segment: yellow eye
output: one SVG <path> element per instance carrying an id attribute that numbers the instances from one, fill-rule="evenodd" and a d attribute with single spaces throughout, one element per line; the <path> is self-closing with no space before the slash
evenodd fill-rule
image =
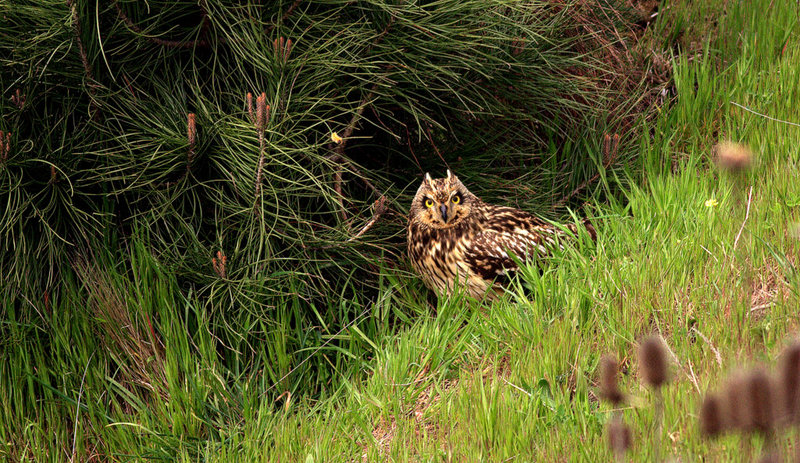
<path id="1" fill-rule="evenodd" d="M 455 195 L 451 200 L 453 204 L 459 204 L 461 201 L 461 199 L 459 195 Z"/>
<path id="2" fill-rule="evenodd" d="M 430 199 L 426 199 L 425 201 L 425 205 L 428 209 L 429 208 L 433 207 L 434 204 L 432 200 Z"/>

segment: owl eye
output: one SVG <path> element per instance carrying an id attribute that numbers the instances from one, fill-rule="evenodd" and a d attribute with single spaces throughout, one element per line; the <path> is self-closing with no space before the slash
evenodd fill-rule
<path id="1" fill-rule="evenodd" d="M 461 197 L 458 195 L 454 195 L 451 200 L 453 204 L 459 204 L 461 201 Z"/>
<path id="2" fill-rule="evenodd" d="M 425 205 L 428 209 L 429 208 L 433 207 L 434 203 L 431 199 L 426 199 L 425 201 Z"/>

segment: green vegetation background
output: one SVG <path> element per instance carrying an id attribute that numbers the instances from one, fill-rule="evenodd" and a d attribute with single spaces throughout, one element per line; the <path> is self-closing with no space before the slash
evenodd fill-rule
<path id="1" fill-rule="evenodd" d="M 609 460 L 602 432 L 609 411 L 593 395 L 598 355 L 609 350 L 626 360 L 643 334 L 661 332 L 676 357 L 674 383 L 667 388 L 664 435 L 652 436 L 650 399 L 629 366 L 625 383 L 634 398 L 625 414 L 636 430 L 634 457 L 650 462 L 654 438 L 672 455 L 726 460 L 738 449 L 734 438 L 710 446 L 697 433 L 695 410 L 702 394 L 735 365 L 774 356 L 798 323 L 797 238 L 791 233 L 800 207 L 798 121 L 800 50 L 797 4 L 756 0 L 741 3 L 664 1 L 655 16 L 607 2 L 440 1 L 429 4 L 337 1 L 276 3 L 266 6 L 209 2 L 6 2 L 0 5 L 0 130 L 9 135 L 0 162 L 0 269 L 4 275 L 0 311 L 0 456 L 12 460 L 402 461 Z M 447 166 L 483 198 L 562 218 L 568 205 L 596 218 L 600 238 L 595 246 L 566 250 L 541 272 L 531 268 L 509 298 L 484 309 L 458 297 L 436 303 L 407 269 L 402 256 L 404 213 L 420 174 Z M 711 168 L 711 146 L 720 139 L 743 141 L 756 152 L 757 164 L 747 175 L 732 179 Z M 248 113 L 248 92 L 257 117 L 261 92 L 270 109 L 266 125 Z M 603 149 L 605 133 L 622 135 L 619 151 Z"/>

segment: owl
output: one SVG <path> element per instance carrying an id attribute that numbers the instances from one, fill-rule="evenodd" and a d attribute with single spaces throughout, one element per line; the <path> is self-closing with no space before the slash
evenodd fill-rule
<path id="1" fill-rule="evenodd" d="M 518 269 L 517 260 L 524 261 L 546 254 L 557 244 L 559 235 L 565 234 L 565 230 L 544 221 L 529 213 L 514 208 L 487 204 L 473 194 L 448 170 L 446 177 L 434 179 L 427 173 L 411 204 L 407 233 L 408 254 L 412 264 L 427 286 L 440 296 L 450 294 L 458 284 L 472 298 L 494 300 L 501 294 L 511 275 Z M 593 241 L 596 237 L 594 228 L 587 220 L 583 224 Z M 571 224 L 563 228 L 577 234 L 577 225 Z"/>

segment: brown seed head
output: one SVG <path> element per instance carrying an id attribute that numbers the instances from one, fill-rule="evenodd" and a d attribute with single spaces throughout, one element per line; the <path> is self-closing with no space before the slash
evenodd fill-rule
<path id="1" fill-rule="evenodd" d="M 708 394 L 702 402 L 700 413 L 700 426 L 701 434 L 706 437 L 713 438 L 719 435 L 725 430 L 723 417 L 722 402 L 718 396 L 713 394 Z"/>
<path id="2" fill-rule="evenodd" d="M 607 354 L 600 359 L 599 370 L 600 396 L 604 399 L 615 405 L 620 404 L 623 400 L 623 395 L 619 389 L 618 384 L 618 371 L 619 369 L 617 360 L 615 356 L 611 354 Z"/>
<path id="3" fill-rule="evenodd" d="M 738 427 L 745 433 L 755 432 L 766 433 L 774 428 L 775 421 L 772 380 L 763 368 L 757 367 L 751 371 L 740 375 L 731 384 L 731 389 L 728 394 L 731 412 L 735 413 L 738 408 Z"/>
<path id="4" fill-rule="evenodd" d="M 792 423 L 797 423 L 800 418 L 800 341 L 796 341 L 787 347 L 781 356 L 779 376 L 779 391 L 781 398 L 781 413 L 787 422 Z"/>
<path id="5" fill-rule="evenodd" d="M 749 168 L 752 162 L 752 154 L 748 147 L 741 144 L 725 141 L 718 144 L 713 148 L 716 155 L 716 163 L 721 168 L 733 172 L 743 171 Z"/>
<path id="6" fill-rule="evenodd" d="M 725 426 L 726 429 L 737 430 L 741 431 L 746 428 L 746 423 L 749 419 L 748 407 L 744 403 L 747 398 L 746 394 L 747 388 L 747 379 L 745 373 L 738 372 L 731 375 L 728 379 L 724 390 L 725 404 L 724 410 Z"/>
<path id="7" fill-rule="evenodd" d="M 652 387 L 657 388 L 661 386 L 667 379 L 667 366 L 668 368 L 667 356 L 664 342 L 660 336 L 653 335 L 646 338 L 639 347 L 639 362 L 643 380 Z"/>
<path id="8" fill-rule="evenodd" d="M 632 441 L 631 429 L 620 419 L 612 419 L 608 424 L 607 429 L 609 444 L 614 453 L 618 455 L 624 454 L 631 447 Z"/>
<path id="9" fill-rule="evenodd" d="M 759 432 L 764 433 L 772 431 L 775 427 L 776 421 L 775 404 L 774 400 L 776 391 L 773 378 L 762 368 L 757 368 L 751 374 L 749 383 L 750 405 L 752 412 L 752 421 L 754 429 Z"/>

